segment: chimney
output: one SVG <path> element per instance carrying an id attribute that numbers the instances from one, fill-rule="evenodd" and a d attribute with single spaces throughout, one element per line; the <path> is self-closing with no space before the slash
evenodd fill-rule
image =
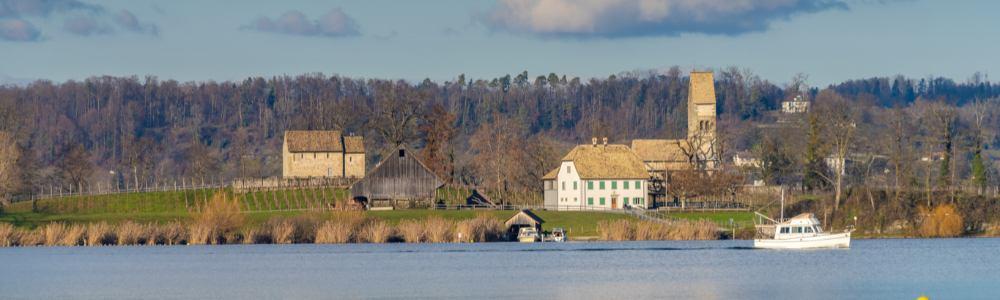
<path id="1" fill-rule="evenodd" d="M 607 146 L 608 142 L 608 138 L 607 137 L 603 137 L 603 145 L 606 146 Z"/>
<path id="2" fill-rule="evenodd" d="M 597 145 L 598 139 L 597 137 L 592 137 L 592 145 L 595 146 Z"/>

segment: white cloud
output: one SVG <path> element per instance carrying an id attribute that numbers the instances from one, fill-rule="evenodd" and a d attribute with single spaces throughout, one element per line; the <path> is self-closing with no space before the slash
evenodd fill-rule
<path id="1" fill-rule="evenodd" d="M 492 30 L 552 37 L 615 37 L 673 35 L 684 33 L 695 33 L 735 35 L 766 30 L 772 21 L 787 18 L 795 14 L 816 12 L 831 9 L 846 9 L 848 5 L 838 0 L 500 0 L 492 9 L 478 16 L 480 21 Z"/>

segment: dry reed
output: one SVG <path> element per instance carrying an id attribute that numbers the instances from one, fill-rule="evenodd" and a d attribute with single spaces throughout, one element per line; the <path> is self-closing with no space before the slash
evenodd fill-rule
<path id="1" fill-rule="evenodd" d="M 455 237 L 455 242 L 485 242 L 501 240 L 503 239 L 505 232 L 503 223 L 499 220 L 487 214 L 480 213 L 473 219 L 460 221 L 456 226 Z"/>
<path id="2" fill-rule="evenodd" d="M 408 243 L 419 243 L 425 241 L 425 227 L 426 223 L 416 220 L 407 219 L 400 222 L 397 226 L 397 230 L 401 236 L 404 241 Z"/>
<path id="3" fill-rule="evenodd" d="M 424 220 L 424 233 L 426 241 L 432 243 L 443 243 L 452 241 L 454 222 L 435 216 L 436 217 L 430 217 Z"/>
<path id="4" fill-rule="evenodd" d="M 389 224 L 384 221 L 373 219 L 366 222 L 362 225 L 360 235 L 359 242 L 376 243 L 385 243 L 390 239 L 393 233 L 393 229 Z"/>
<path id="5" fill-rule="evenodd" d="M 276 222 L 269 222 L 270 224 L 268 226 L 273 243 L 278 244 L 290 244 L 294 242 L 295 226 L 290 222 L 286 220 L 281 220 Z"/>
<path id="6" fill-rule="evenodd" d="M 36 230 L 20 229 L 17 234 L 18 238 L 18 244 L 21 246 L 39 246 L 44 245 L 45 241 L 45 236 L 41 229 Z"/>
<path id="7" fill-rule="evenodd" d="M 14 246 L 18 244 L 18 232 L 14 226 L 10 224 L 6 223 L 0 223 L 0 247 L 10 247 Z"/>
<path id="8" fill-rule="evenodd" d="M 178 245 L 184 243 L 187 239 L 187 231 L 185 227 L 178 221 L 172 221 L 160 227 L 160 232 L 162 240 L 162 244 L 169 245 Z"/>
<path id="9" fill-rule="evenodd" d="M 635 221 L 624 219 L 619 220 L 607 220 L 598 222 L 598 231 L 602 240 L 614 241 L 657 240 L 704 240 L 719 239 L 719 234 L 718 227 L 713 222 L 705 220 L 694 221 L 684 220 L 676 220 L 665 223 L 648 221 Z"/>
<path id="10" fill-rule="evenodd" d="M 55 222 L 53 223 L 49 223 L 40 229 L 44 238 L 42 243 L 46 246 L 55 246 L 60 245 L 63 235 L 64 231 L 66 231 L 66 225 L 62 223 Z"/>
<path id="11" fill-rule="evenodd" d="M 77 246 L 82 244 L 86 228 L 85 226 L 77 224 L 67 225 L 65 229 L 59 243 L 60 246 Z"/>
<path id="12" fill-rule="evenodd" d="M 114 243 L 114 237 L 112 228 L 107 222 L 101 222 L 97 223 L 91 223 L 87 225 L 84 241 L 86 246 L 100 246 Z"/>
<path id="13" fill-rule="evenodd" d="M 335 212 L 332 219 L 324 222 L 317 228 L 315 236 L 314 242 L 319 244 L 346 243 L 357 240 L 355 232 L 365 219 L 361 213 L 347 211 L 345 212 Z"/>
<path id="14" fill-rule="evenodd" d="M 194 225 L 190 226 L 190 243 L 195 244 L 221 244 L 230 241 L 234 242 L 239 233 L 238 232 L 245 222 L 245 216 L 241 213 L 239 203 L 235 199 L 231 199 L 225 192 L 219 192 L 215 193 L 206 205 L 201 213 L 195 219 Z"/>
<path id="15" fill-rule="evenodd" d="M 115 229 L 118 245 L 139 245 L 145 243 L 146 226 L 130 221 L 125 221 L 125 222 L 118 224 Z"/>

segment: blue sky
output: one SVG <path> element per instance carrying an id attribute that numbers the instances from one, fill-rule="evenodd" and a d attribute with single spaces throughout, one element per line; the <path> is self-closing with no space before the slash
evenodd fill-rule
<path id="1" fill-rule="evenodd" d="M 799 72 L 807 74 L 811 85 L 820 86 L 849 79 L 900 74 L 913 77 L 944 76 L 963 81 L 976 71 L 990 74 L 1000 69 L 1000 18 L 991 15 L 1000 10 L 1000 1 L 963 1 L 705 0 L 698 2 L 679 0 L 592 0 L 306 1 L 0 0 L 0 81 L 41 78 L 61 81 L 99 75 L 149 75 L 178 80 L 238 80 L 251 76 L 295 75 L 314 71 L 353 77 L 450 80 L 463 73 L 472 78 L 491 78 L 527 70 L 531 76 L 552 72 L 587 78 L 634 70 L 659 69 L 677 65 L 685 69 L 736 66 L 747 68 L 771 81 L 783 83 Z"/>

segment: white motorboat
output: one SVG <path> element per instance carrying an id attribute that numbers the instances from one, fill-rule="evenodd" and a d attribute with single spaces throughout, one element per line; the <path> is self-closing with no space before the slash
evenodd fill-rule
<path id="1" fill-rule="evenodd" d="M 562 228 L 554 228 L 551 235 L 551 240 L 554 242 L 564 242 L 566 241 L 566 237 L 565 232 Z"/>
<path id="2" fill-rule="evenodd" d="M 518 241 L 524 243 L 531 243 L 540 241 L 540 236 L 537 230 L 533 227 L 524 227 L 520 229 L 518 235 Z"/>
<path id="3" fill-rule="evenodd" d="M 784 189 L 781 190 L 781 216 L 778 221 L 756 212 L 757 218 L 755 223 L 756 231 L 753 248 L 766 249 L 804 249 L 827 248 L 850 248 L 851 227 L 841 233 L 828 233 L 824 232 L 818 219 L 811 213 L 800 214 L 787 220 L 784 219 Z"/>
<path id="4" fill-rule="evenodd" d="M 801 249 L 824 248 L 850 248 L 850 242 L 851 230 L 846 230 L 841 233 L 829 233 L 823 232 L 819 222 L 812 213 L 804 213 L 782 222 L 773 222 L 773 224 L 761 225 L 757 225 L 758 232 L 758 237 L 754 239 L 754 248 L 771 249 Z"/>

